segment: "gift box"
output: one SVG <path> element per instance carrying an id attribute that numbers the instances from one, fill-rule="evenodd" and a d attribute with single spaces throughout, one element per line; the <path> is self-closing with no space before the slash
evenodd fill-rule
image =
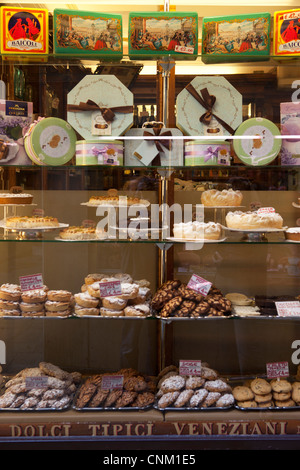
<path id="1" fill-rule="evenodd" d="M 270 53 L 270 31 L 271 15 L 268 13 L 253 14 L 232 16 L 204 17 L 202 25 L 202 59 L 204 63 L 232 62 L 256 60 L 265 60 Z"/>
<path id="2" fill-rule="evenodd" d="M 82 140 L 76 142 L 76 150 L 75 154 L 76 160 L 76 165 L 109 165 L 118 166 L 123 165 L 123 142 L 118 140 L 112 141 L 108 140 L 108 141 L 103 140 L 99 141 L 95 140 L 89 141 Z"/>
<path id="3" fill-rule="evenodd" d="M 116 15 L 106 14 L 90 11 L 86 11 L 62 9 L 54 9 L 53 16 L 53 46 L 55 55 L 102 57 L 108 59 L 121 59 L 123 54 L 122 29 L 122 15 Z"/>
<path id="4" fill-rule="evenodd" d="M 273 34 L 273 54 L 281 57 L 296 56 L 300 54 L 300 9 L 295 9 L 293 10 L 278 11 L 274 13 Z"/>
<path id="5" fill-rule="evenodd" d="M 48 10 L 44 9 L 14 7 L 12 6 L 3 6 L 0 8 L 1 24 L 1 54 L 42 55 L 48 54 L 49 44 L 48 21 Z"/>
<path id="6" fill-rule="evenodd" d="M 182 12 L 151 12 L 143 13 L 131 12 L 129 16 L 128 48 L 129 56 L 134 59 L 150 59 L 168 56 L 173 56 L 177 59 L 195 59 L 198 54 L 198 17 L 197 13 L 190 12 L 186 13 Z"/>
<path id="7" fill-rule="evenodd" d="M 282 136 L 297 136 L 293 138 L 282 138 L 281 157 L 281 163 L 283 166 L 288 165 L 300 165 L 300 102 L 288 102 L 280 104 L 280 112 L 281 132 Z"/>
<path id="8" fill-rule="evenodd" d="M 178 129 L 174 128 L 163 128 L 155 127 L 153 128 L 147 128 L 131 129 L 126 133 L 126 137 L 132 136 L 132 140 L 126 138 L 124 148 L 124 157 L 126 166 L 183 166 L 183 139 L 172 139 L 172 137 L 178 136 L 182 136 L 182 132 Z"/>
<path id="9" fill-rule="evenodd" d="M 131 91 L 123 85 L 121 81 L 114 75 L 87 75 L 67 94 L 67 120 L 84 140 L 93 140 L 97 136 L 116 136 L 124 134 L 133 124 L 133 95 Z"/>
<path id="10" fill-rule="evenodd" d="M 0 165 L 31 165 L 32 163 L 25 152 L 24 147 L 23 134 L 33 121 L 33 103 L 29 102 L 0 99 L 0 141 L 1 145 L 0 158 Z"/>
<path id="11" fill-rule="evenodd" d="M 184 156 L 185 166 L 199 166 L 230 165 L 230 142 L 219 140 L 210 140 L 206 141 L 202 140 L 195 140 L 186 142 L 184 148 Z"/>
<path id="12" fill-rule="evenodd" d="M 204 135 L 213 139 L 217 136 L 224 135 L 233 135 L 236 129 L 241 123 L 243 118 L 242 113 L 242 96 L 224 77 L 216 76 L 197 76 L 179 93 L 176 100 L 177 116 L 177 127 L 181 129 L 184 134 L 194 136 Z"/>

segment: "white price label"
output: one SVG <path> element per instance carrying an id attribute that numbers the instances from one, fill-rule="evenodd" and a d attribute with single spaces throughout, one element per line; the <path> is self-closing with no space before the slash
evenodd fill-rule
<path id="1" fill-rule="evenodd" d="M 187 287 L 195 291 L 200 294 L 204 295 L 205 296 L 207 295 L 211 287 L 212 283 L 199 276 L 195 274 L 193 274 L 189 282 L 188 281 Z"/>
<path id="2" fill-rule="evenodd" d="M 122 294 L 121 284 L 122 283 L 118 280 L 114 281 L 104 282 L 99 283 L 100 287 L 100 293 L 101 297 L 106 297 L 120 295 Z"/>
<path id="3" fill-rule="evenodd" d="M 122 375 L 105 375 L 102 377 L 101 388 L 105 390 L 118 389 L 122 389 L 123 387 L 124 376 Z"/>
<path id="4" fill-rule="evenodd" d="M 194 360 L 196 361 L 190 360 L 180 360 L 179 365 L 179 373 L 180 375 L 189 376 L 200 376 L 201 374 L 201 361 L 199 360 Z"/>
<path id="5" fill-rule="evenodd" d="M 286 361 L 281 361 L 283 362 L 267 363 L 266 365 L 267 377 L 270 378 L 276 378 L 285 377 L 289 376 L 289 369 L 288 362 Z"/>
<path id="6" fill-rule="evenodd" d="M 25 384 L 26 390 L 39 389 L 47 389 L 48 387 L 48 377 L 46 376 L 37 376 L 33 377 L 26 377 L 25 380 Z"/>
<path id="7" fill-rule="evenodd" d="M 258 215 L 259 214 L 270 213 L 274 213 L 275 211 L 276 210 L 272 207 L 262 207 L 257 210 Z"/>
<path id="8" fill-rule="evenodd" d="M 278 315 L 283 317 L 292 316 L 300 316 L 300 302 L 298 301 L 289 301 L 283 302 L 285 301 L 281 302 L 275 302 L 276 307 Z"/>
<path id="9" fill-rule="evenodd" d="M 35 274 L 33 275 L 23 276 L 19 277 L 20 285 L 22 291 L 26 291 L 40 289 L 44 286 L 42 274 Z"/>
<path id="10" fill-rule="evenodd" d="M 194 48 L 192 47 L 176 45 L 174 51 L 175 49 L 175 52 L 191 54 L 195 53 L 194 52 Z"/>

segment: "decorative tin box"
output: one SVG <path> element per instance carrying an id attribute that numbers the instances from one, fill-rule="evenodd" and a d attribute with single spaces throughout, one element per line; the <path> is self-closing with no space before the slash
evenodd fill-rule
<path id="1" fill-rule="evenodd" d="M 232 16 L 208 17 L 203 18 L 202 29 L 202 59 L 205 63 L 232 62 L 256 60 L 265 60 L 270 53 L 270 29 L 271 15 L 267 13 Z"/>
<path id="2" fill-rule="evenodd" d="M 274 55 L 283 56 L 300 55 L 300 9 L 295 9 L 293 10 L 278 11 L 274 13 L 274 22 L 273 45 L 273 51 Z"/>
<path id="3" fill-rule="evenodd" d="M 182 136 L 182 132 L 178 129 L 174 128 L 141 128 L 139 129 L 131 129 L 126 133 L 126 137 L 132 136 L 132 139 L 125 139 L 125 166 L 131 166 L 183 166 L 183 139 L 172 139 L 172 136 Z"/>
<path id="4" fill-rule="evenodd" d="M 280 104 L 280 110 L 281 132 L 282 136 L 294 136 L 294 138 L 282 138 L 281 159 L 281 164 L 285 166 L 286 165 L 300 165 L 300 102 L 288 102 Z"/>
<path id="5" fill-rule="evenodd" d="M 133 12 L 129 14 L 128 55 L 134 59 L 138 58 L 149 59 L 167 56 L 176 56 L 176 59 L 196 59 L 198 52 L 198 17 L 197 13 L 190 12 L 186 13 L 182 12 L 146 12 L 139 13 Z"/>
<path id="6" fill-rule="evenodd" d="M 97 140 L 87 141 L 83 140 L 76 142 L 76 150 L 75 154 L 76 158 L 76 165 L 111 165 L 115 166 L 123 165 L 123 142 L 117 140 L 113 141 Z"/>
<path id="7" fill-rule="evenodd" d="M 53 40 L 54 54 L 58 55 L 77 56 L 91 56 L 121 59 L 123 54 L 122 29 L 122 19 L 121 15 L 112 15 L 89 11 L 72 10 L 62 9 L 54 9 L 53 28 L 54 36 Z"/>
<path id="8" fill-rule="evenodd" d="M 68 162 L 75 156 L 76 134 L 73 128 L 65 121 L 59 118 L 51 117 L 46 118 L 42 118 L 31 124 L 24 137 L 24 143 L 26 151 L 29 157 L 35 164 L 40 165 L 59 166 Z"/>
<path id="9" fill-rule="evenodd" d="M 49 43 L 48 22 L 48 9 L 23 8 L 10 6 L 2 6 L 0 10 L 1 18 L 1 54 L 26 54 L 43 55 L 48 54 Z"/>
<path id="10" fill-rule="evenodd" d="M 26 154 L 24 149 L 23 134 L 26 128 L 28 128 L 32 122 L 33 118 L 33 103 L 31 102 L 7 100 L 0 99 L 0 140 L 2 147 L 2 151 L 0 154 L 0 164 L 3 165 L 9 164 L 10 165 L 31 165 L 32 163 Z"/>
<path id="11" fill-rule="evenodd" d="M 67 120 L 84 140 L 93 140 L 97 136 L 116 136 L 124 134 L 133 124 L 133 95 L 131 91 L 123 85 L 121 81 L 114 75 L 87 75 L 67 94 Z"/>
<path id="12" fill-rule="evenodd" d="M 184 154 L 185 166 L 197 166 L 195 165 L 203 166 L 226 165 L 230 165 L 230 143 L 222 140 L 207 140 L 209 141 L 201 140 L 193 140 L 185 143 Z"/>
<path id="13" fill-rule="evenodd" d="M 217 136 L 224 135 L 233 135 L 236 129 L 241 123 L 243 118 L 242 113 L 242 96 L 224 77 L 218 76 L 197 76 L 178 94 L 176 102 L 177 110 L 177 125 L 185 135 L 196 136 L 204 135 L 213 139 Z"/>
<path id="14" fill-rule="evenodd" d="M 252 166 L 264 166 L 270 164 L 277 156 L 281 147 L 280 132 L 278 128 L 274 123 L 267 119 L 259 117 L 248 119 L 240 125 L 235 134 L 236 137 L 242 137 L 239 139 L 234 139 L 233 144 L 234 151 L 240 160 L 247 165 Z"/>

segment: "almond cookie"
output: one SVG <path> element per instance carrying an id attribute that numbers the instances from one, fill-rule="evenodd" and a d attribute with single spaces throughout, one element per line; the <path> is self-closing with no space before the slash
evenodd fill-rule
<path id="1" fill-rule="evenodd" d="M 127 318 L 129 316 L 136 317 L 146 317 L 150 315 L 150 309 L 148 305 L 146 304 L 138 304 L 134 305 L 131 305 L 124 308 L 124 314 Z"/>
<path id="2" fill-rule="evenodd" d="M 90 401 L 88 405 L 89 408 L 95 407 L 99 407 L 103 404 L 107 397 L 109 393 L 109 390 L 102 389 L 98 389 L 97 391 Z"/>
<path id="3" fill-rule="evenodd" d="M 253 380 L 252 380 L 250 384 L 250 387 L 253 392 L 254 393 L 260 395 L 264 395 L 271 392 L 272 389 L 270 383 L 266 380 L 262 378 L 257 378 Z"/>
<path id="4" fill-rule="evenodd" d="M 157 377 L 158 381 L 159 380 L 163 377 L 168 373 L 172 371 L 175 371 L 178 375 L 178 367 L 174 365 L 170 365 L 165 367 L 164 367 L 159 373 Z"/>
<path id="5" fill-rule="evenodd" d="M 123 391 L 121 390 L 114 390 L 110 391 L 105 401 L 104 406 L 105 407 L 110 407 L 114 406 L 116 402 L 121 395 L 122 395 Z"/>
<path id="6" fill-rule="evenodd" d="M 117 317 L 124 316 L 124 310 L 114 310 L 102 307 L 100 309 L 100 315 L 104 317 Z"/>
<path id="7" fill-rule="evenodd" d="M 216 402 L 221 398 L 221 393 L 217 392 L 208 392 L 208 394 L 204 400 L 201 406 L 207 408 L 205 407 L 215 406 Z"/>
<path id="8" fill-rule="evenodd" d="M 135 407 L 144 408 L 154 403 L 155 399 L 155 394 L 147 391 L 146 392 L 138 393 L 135 400 L 132 404 L 132 407 Z"/>
<path id="9" fill-rule="evenodd" d="M 84 307 L 77 305 L 75 305 L 74 310 L 75 315 L 81 316 L 99 316 L 100 314 L 100 309 L 95 307 Z"/>
<path id="10" fill-rule="evenodd" d="M 0 298 L 0 309 L 5 310 L 17 310 L 19 307 L 19 302 L 5 300 L 1 300 Z"/>
<path id="11" fill-rule="evenodd" d="M 177 398 L 174 403 L 174 407 L 179 408 L 185 406 L 189 401 L 193 395 L 194 394 L 193 390 L 190 390 L 186 389 L 182 391 Z"/>
<path id="12" fill-rule="evenodd" d="M 231 392 L 231 388 L 227 383 L 220 379 L 215 379 L 217 380 L 211 380 L 206 382 L 204 386 L 204 388 L 208 390 L 210 392 Z"/>
<path id="13" fill-rule="evenodd" d="M 49 301 L 62 302 L 70 302 L 72 298 L 72 293 L 66 290 L 49 290 L 47 293 L 47 298 Z"/>
<path id="14" fill-rule="evenodd" d="M 175 297 L 166 303 L 160 313 L 161 316 L 164 317 L 168 317 L 170 316 L 178 309 L 182 302 L 182 297 L 178 296 Z"/>
<path id="15" fill-rule="evenodd" d="M 161 408 L 165 408 L 173 404 L 178 397 L 180 393 L 179 391 L 172 391 L 174 392 L 170 392 L 164 393 L 158 401 L 158 407 Z"/>
<path id="16" fill-rule="evenodd" d="M 191 389 L 193 390 L 199 388 L 203 386 L 205 382 L 205 380 L 203 377 L 197 376 L 191 376 L 186 379 L 186 389 Z"/>
<path id="17" fill-rule="evenodd" d="M 12 301 L 19 301 L 21 297 L 21 289 L 19 285 L 6 283 L 7 284 L 2 284 L 0 288 L 0 299 Z"/>
<path id="18" fill-rule="evenodd" d="M 218 378 L 218 373 L 214 370 L 208 367 L 203 367 L 202 365 L 201 370 L 201 375 L 204 379 L 209 380 L 214 380 Z"/>
<path id="19" fill-rule="evenodd" d="M 116 400 L 115 406 L 116 408 L 120 408 L 125 407 L 132 404 L 136 398 L 137 396 L 137 392 L 131 391 L 124 391 L 120 397 Z"/>
<path id="20" fill-rule="evenodd" d="M 104 274 L 94 273 L 90 274 L 88 274 L 84 279 L 85 284 L 88 285 L 101 281 L 105 276 Z"/>
<path id="21" fill-rule="evenodd" d="M 102 305 L 105 309 L 106 308 L 114 310 L 122 310 L 126 307 L 127 303 L 127 300 L 119 297 L 117 296 L 109 296 L 111 297 L 106 297 L 102 298 Z"/>
<path id="22" fill-rule="evenodd" d="M 78 306 L 90 308 L 94 308 L 98 307 L 99 303 L 99 299 L 91 296 L 88 292 L 79 292 L 81 293 L 76 293 L 74 296 L 75 301 Z"/>
<path id="23" fill-rule="evenodd" d="M 58 366 L 51 363 L 43 361 L 39 363 L 39 367 L 45 374 L 58 379 L 62 380 L 66 380 L 70 378 L 70 374 L 62 369 Z"/>
<path id="24" fill-rule="evenodd" d="M 209 392 L 205 389 L 199 389 L 195 391 L 192 397 L 190 399 L 189 405 L 192 407 L 196 407 L 200 406 L 207 396 Z"/>
<path id="25" fill-rule="evenodd" d="M 272 379 L 270 383 L 271 387 L 274 392 L 278 392 L 278 393 L 282 392 L 286 393 L 291 392 L 292 388 L 292 387 L 291 383 L 284 379 Z"/>
<path id="26" fill-rule="evenodd" d="M 35 290 L 23 292 L 22 292 L 21 296 L 21 300 L 24 302 L 29 303 L 36 303 L 43 302 L 46 300 L 47 296 L 47 292 L 43 289 L 39 289 Z"/>
<path id="27" fill-rule="evenodd" d="M 144 391 L 147 389 L 147 383 L 142 376 L 130 376 L 126 378 L 125 378 L 123 382 L 123 388 L 128 391 L 133 391 L 137 392 Z"/>
<path id="28" fill-rule="evenodd" d="M 250 388 L 246 386 L 241 385 L 239 386 L 235 386 L 232 391 L 234 397 L 236 401 L 240 402 L 244 402 L 255 399 L 254 398 L 254 394 Z"/>
<path id="29" fill-rule="evenodd" d="M 235 401 L 233 395 L 230 393 L 225 393 L 218 399 L 216 403 L 216 407 L 229 407 L 233 405 Z"/>
<path id="30" fill-rule="evenodd" d="M 178 375 L 170 377 L 169 377 L 163 381 L 160 388 L 162 391 L 164 393 L 176 391 L 180 391 L 185 385 L 185 380 L 182 376 Z"/>

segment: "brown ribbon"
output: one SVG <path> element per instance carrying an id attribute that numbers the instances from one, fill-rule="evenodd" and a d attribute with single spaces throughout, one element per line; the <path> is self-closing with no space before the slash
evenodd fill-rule
<path id="1" fill-rule="evenodd" d="M 72 104 L 67 104 L 67 111 L 71 112 L 75 112 L 90 111 L 100 110 L 104 118 L 107 123 L 111 123 L 115 117 L 115 113 L 133 113 L 133 106 L 127 106 L 109 107 L 111 108 L 106 107 L 102 107 L 98 105 L 92 100 L 88 100 L 86 103 L 82 102 L 76 105 Z"/>
<path id="2" fill-rule="evenodd" d="M 210 95 L 207 88 L 200 90 L 201 96 L 193 86 L 190 84 L 186 86 L 187 90 L 206 110 L 200 118 L 200 122 L 206 125 L 209 125 L 213 116 L 231 135 L 234 134 L 234 130 L 226 122 L 216 115 L 213 111 L 213 107 L 216 101 L 216 97 L 214 95 Z"/>
<path id="3" fill-rule="evenodd" d="M 172 141 L 169 139 L 153 139 L 154 144 L 155 144 L 158 151 L 158 155 L 156 156 L 152 162 L 153 166 L 159 166 L 161 165 L 160 152 L 164 152 L 164 146 L 167 150 L 171 150 L 172 146 Z M 161 132 L 161 128 L 157 127 L 153 127 L 153 130 L 154 134 L 146 130 L 145 130 L 143 135 L 146 136 L 152 136 L 154 135 L 158 137 L 161 136 L 172 136 L 172 132 L 170 131 Z"/>

